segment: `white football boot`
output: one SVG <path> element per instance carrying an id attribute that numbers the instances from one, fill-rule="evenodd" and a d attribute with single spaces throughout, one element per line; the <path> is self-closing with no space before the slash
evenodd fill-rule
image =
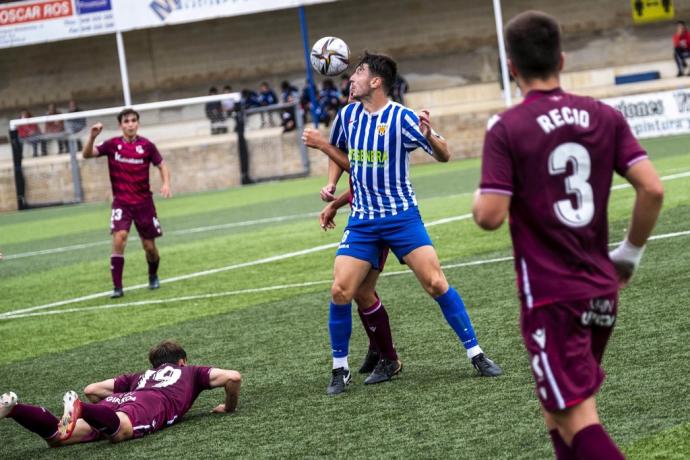
<path id="1" fill-rule="evenodd" d="M 76 392 L 72 391 L 68 391 L 63 397 L 64 409 L 63 415 L 59 421 L 58 428 L 61 440 L 66 440 L 70 438 L 76 426 L 77 421 L 81 416 L 81 402 Z"/>
<path id="2" fill-rule="evenodd" d="M 10 392 L 5 393 L 0 396 L 0 419 L 5 418 L 17 404 L 18 400 L 16 393 L 10 391 Z"/>

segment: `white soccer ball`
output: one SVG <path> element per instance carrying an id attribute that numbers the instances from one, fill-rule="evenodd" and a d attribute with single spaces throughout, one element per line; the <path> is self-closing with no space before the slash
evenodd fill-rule
<path id="1" fill-rule="evenodd" d="M 314 69 L 322 75 L 333 76 L 341 73 L 346 70 L 349 64 L 350 54 L 349 48 L 344 41 L 336 37 L 324 37 L 316 41 L 312 48 L 311 55 L 311 63 Z"/>

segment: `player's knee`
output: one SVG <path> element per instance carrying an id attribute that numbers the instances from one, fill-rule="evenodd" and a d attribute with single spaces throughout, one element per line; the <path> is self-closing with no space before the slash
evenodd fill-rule
<path id="1" fill-rule="evenodd" d="M 334 282 L 331 289 L 331 295 L 334 303 L 339 304 L 345 304 L 351 302 L 354 294 L 353 290 L 348 288 L 342 284 L 337 282 Z"/>
<path id="2" fill-rule="evenodd" d="M 431 296 L 435 298 L 445 294 L 449 287 L 448 283 L 443 274 L 439 274 L 431 277 L 426 281 L 424 288 Z"/>

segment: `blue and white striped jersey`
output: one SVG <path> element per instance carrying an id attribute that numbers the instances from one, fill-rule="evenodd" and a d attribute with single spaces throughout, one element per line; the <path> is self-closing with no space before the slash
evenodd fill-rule
<path id="1" fill-rule="evenodd" d="M 375 113 L 368 113 L 360 102 L 352 103 L 340 109 L 333 123 L 330 140 L 331 144 L 348 153 L 349 158 L 353 200 L 352 205 L 352 216 L 364 219 L 388 217 L 418 205 L 413 188 L 409 178 L 409 154 L 419 147 L 432 155 L 432 147 L 419 129 L 419 117 L 412 110 L 390 100 L 382 109 Z"/>

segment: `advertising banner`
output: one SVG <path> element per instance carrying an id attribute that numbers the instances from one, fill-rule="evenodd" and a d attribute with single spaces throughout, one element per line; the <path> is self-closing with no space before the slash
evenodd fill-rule
<path id="1" fill-rule="evenodd" d="M 249 14 L 327 2 L 336 0 L 35 0 L 13 1 L 0 2 L 0 48 L 29 45 L 34 44 L 130 30 L 156 27 L 232 16 Z"/>
<path id="2" fill-rule="evenodd" d="M 614 98 L 604 99 L 603 101 L 622 112 L 636 137 L 641 139 L 690 133 L 690 89 L 688 89 Z"/>
<path id="3" fill-rule="evenodd" d="M 632 13 L 634 23 L 644 23 L 669 20 L 674 18 L 675 14 L 673 2 L 672 0 L 631 0 Z"/>
<path id="4" fill-rule="evenodd" d="M 111 0 L 35 0 L 33 1 L 10 2 L 0 4 L 0 48 L 26 45 L 116 32 L 111 4 Z"/>

